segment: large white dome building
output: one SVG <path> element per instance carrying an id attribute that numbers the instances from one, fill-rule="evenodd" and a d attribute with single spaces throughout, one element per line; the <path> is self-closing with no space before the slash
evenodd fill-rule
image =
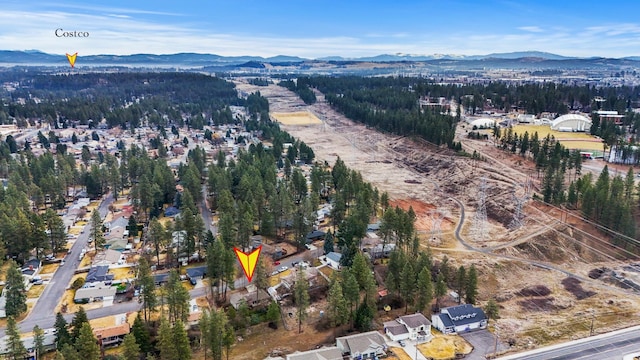
<path id="1" fill-rule="evenodd" d="M 497 121 L 493 119 L 489 118 L 480 118 L 474 120 L 470 122 L 469 123 L 472 128 L 480 129 L 484 128 L 485 129 L 490 129 L 494 127 Z"/>
<path id="2" fill-rule="evenodd" d="M 589 131 L 592 123 L 590 119 L 584 115 L 576 114 L 566 114 L 557 118 L 551 122 L 551 129 L 553 130 L 571 132 L 580 132 Z"/>

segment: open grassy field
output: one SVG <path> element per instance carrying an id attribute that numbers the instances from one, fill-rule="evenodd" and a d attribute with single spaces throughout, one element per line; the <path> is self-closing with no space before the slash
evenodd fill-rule
<path id="1" fill-rule="evenodd" d="M 569 149 L 589 150 L 596 151 L 602 151 L 602 143 L 593 136 L 587 133 L 577 132 L 563 132 L 552 130 L 549 126 L 543 125 L 525 125 L 519 124 L 512 127 L 513 131 L 519 135 L 523 135 L 527 131 L 530 137 L 537 131 L 539 139 L 542 139 L 548 135 L 551 135 L 560 141 L 562 145 Z"/>
<path id="2" fill-rule="evenodd" d="M 278 112 L 274 112 L 269 114 L 279 122 L 285 125 L 317 125 L 322 124 L 322 121 L 314 114 L 308 111 L 303 111 L 299 112 L 283 113 Z"/>
<path id="3" fill-rule="evenodd" d="M 560 143 L 568 149 L 585 150 L 593 151 L 594 155 L 602 155 L 603 150 L 603 146 L 601 142 L 597 141 L 572 140 L 560 140 Z"/>
<path id="4" fill-rule="evenodd" d="M 457 354 L 468 354 L 474 349 L 468 342 L 461 337 L 456 335 L 446 335 L 436 334 L 431 341 L 418 345 L 418 349 L 425 357 L 437 360 L 454 359 Z"/>

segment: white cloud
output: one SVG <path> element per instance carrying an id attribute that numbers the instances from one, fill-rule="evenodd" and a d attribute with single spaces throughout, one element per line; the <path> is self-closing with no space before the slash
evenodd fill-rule
<path id="1" fill-rule="evenodd" d="M 518 29 L 523 31 L 535 33 L 540 33 L 544 31 L 544 30 L 537 26 L 521 26 L 523 27 L 518 27 Z"/>
<path id="2" fill-rule="evenodd" d="M 36 49 L 51 53 L 79 52 L 79 56 L 98 54 L 168 53 L 187 52 L 211 53 L 230 56 L 245 55 L 271 56 L 280 54 L 293 55 L 312 58 L 334 55 L 349 57 L 367 56 L 388 53 L 431 54 L 435 53 L 472 55 L 499 52 L 538 50 L 573 56 L 597 56 L 620 57 L 640 54 L 640 24 L 595 24 L 589 27 L 573 29 L 567 27 L 543 29 L 537 26 L 524 26 L 517 29 L 525 32 L 500 33 L 496 31 L 455 32 L 443 33 L 436 37 L 430 34 L 421 35 L 405 33 L 400 29 L 393 33 L 370 33 L 360 38 L 351 36 L 313 37 L 277 36 L 209 32 L 206 24 L 189 23 L 187 19 L 180 23 L 165 21 L 153 21 L 148 19 L 148 11 L 99 7 L 89 7 L 73 6 L 77 9 L 99 11 L 88 14 L 82 11 L 44 11 L 4 10 L 0 13 L 0 48 L 11 50 Z M 54 32 L 57 28 L 90 32 L 90 38 L 56 38 Z"/>

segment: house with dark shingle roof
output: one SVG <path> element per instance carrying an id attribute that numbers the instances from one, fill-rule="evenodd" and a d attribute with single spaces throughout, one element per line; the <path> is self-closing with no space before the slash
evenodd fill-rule
<path id="1" fill-rule="evenodd" d="M 309 244 L 313 242 L 318 240 L 322 240 L 325 238 L 326 234 L 324 231 L 317 230 L 313 230 L 315 231 L 309 232 L 306 236 L 306 243 Z"/>
<path id="2" fill-rule="evenodd" d="M 29 260 L 25 262 L 21 269 L 21 274 L 29 280 L 30 280 L 39 273 L 40 269 L 41 269 L 42 263 L 39 259 L 34 259 Z"/>
<path id="3" fill-rule="evenodd" d="M 450 334 L 466 332 L 478 329 L 485 329 L 487 326 L 487 318 L 484 312 L 481 308 L 475 307 L 470 304 L 465 304 L 441 309 L 441 314 L 436 314 L 432 315 L 432 320 L 433 326 L 444 334 Z"/>
<path id="4" fill-rule="evenodd" d="M 105 265 L 101 265 L 99 266 L 95 266 L 90 268 L 84 283 L 90 283 L 103 282 L 109 286 L 114 279 L 114 274 L 108 274 L 109 266 Z"/>
<path id="5" fill-rule="evenodd" d="M 337 338 L 336 341 L 337 347 L 341 350 L 343 355 L 348 355 L 350 359 L 360 359 L 373 358 L 384 355 L 387 349 L 385 338 L 377 331 L 372 331 L 364 333 L 341 337 Z"/>
<path id="6" fill-rule="evenodd" d="M 187 268 L 186 270 L 186 274 L 189 279 L 195 279 L 195 280 L 199 279 L 203 279 L 206 274 L 207 266 L 201 266 L 199 267 Z"/>

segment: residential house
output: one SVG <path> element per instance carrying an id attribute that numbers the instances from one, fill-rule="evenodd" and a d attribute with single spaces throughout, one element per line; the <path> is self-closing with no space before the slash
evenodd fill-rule
<path id="1" fill-rule="evenodd" d="M 42 262 L 38 259 L 34 258 L 24 263 L 24 264 L 21 268 L 22 275 L 29 281 L 35 277 L 39 272 L 40 271 L 42 266 Z"/>
<path id="2" fill-rule="evenodd" d="M 155 283 L 157 286 L 162 285 L 168 282 L 169 273 L 163 273 L 159 274 L 154 274 L 153 276 Z"/>
<path id="3" fill-rule="evenodd" d="M 186 273 L 187 277 L 191 280 L 194 280 L 203 279 L 206 274 L 207 266 L 198 266 L 200 267 L 195 267 L 186 269 Z"/>
<path id="4" fill-rule="evenodd" d="M 191 299 L 189 302 L 189 314 L 188 316 L 186 325 L 190 326 L 194 326 L 197 325 L 202 315 L 202 312 L 198 306 L 197 303 L 196 299 Z"/>
<path id="5" fill-rule="evenodd" d="M 87 276 L 85 280 L 85 284 L 89 284 L 94 283 L 103 282 L 107 285 L 111 285 L 114 278 L 114 274 L 108 274 L 109 266 L 105 265 L 101 265 L 99 266 L 95 266 L 90 268 Z"/>
<path id="6" fill-rule="evenodd" d="M 111 228 L 108 234 L 105 234 L 105 248 L 113 250 L 119 250 L 121 251 L 126 249 L 128 242 L 127 238 L 129 231 L 125 227 L 117 226 Z"/>
<path id="7" fill-rule="evenodd" d="M 257 307 L 269 304 L 271 302 L 271 298 L 269 294 L 263 290 L 259 289 L 251 291 L 244 292 L 246 291 L 237 292 L 230 295 L 230 304 L 237 310 L 240 306 L 241 303 L 246 303 L 249 308 Z"/>
<path id="8" fill-rule="evenodd" d="M 380 222 L 375 222 L 377 223 L 369 224 L 368 223 L 366 232 L 374 232 L 379 230 L 380 228 Z"/>
<path id="9" fill-rule="evenodd" d="M 432 320 L 433 326 L 444 334 L 452 334 L 471 331 L 477 329 L 483 329 L 487 327 L 487 318 L 484 312 L 481 308 L 475 307 L 470 304 L 460 305 L 441 309 L 441 313 L 432 315 Z"/>
<path id="10" fill-rule="evenodd" d="M 396 244 L 390 243 L 389 244 L 385 244 L 383 248 L 383 244 L 378 244 L 373 247 L 369 250 L 369 252 L 372 258 L 384 258 L 389 257 L 392 251 L 396 248 Z"/>
<path id="11" fill-rule="evenodd" d="M 334 252 L 331 252 L 326 255 L 326 260 L 328 264 L 328 265 L 335 269 L 340 269 L 341 267 L 340 263 L 342 255 L 342 254 Z"/>
<path id="12" fill-rule="evenodd" d="M 385 338 L 377 331 L 373 331 L 364 333 L 341 337 L 336 339 L 337 346 L 341 351 L 343 355 L 348 355 L 350 359 L 373 359 L 378 356 L 384 356 L 387 349 Z"/>
<path id="13" fill-rule="evenodd" d="M 323 348 L 302 352 L 297 352 L 290 354 L 286 356 L 286 360 L 342 360 L 343 358 L 341 350 L 337 347 L 329 347 Z"/>
<path id="14" fill-rule="evenodd" d="M 396 341 L 410 339 L 420 341 L 418 342 L 431 340 L 431 322 L 421 313 L 414 314 L 402 316 L 393 321 L 385 322 L 384 329 L 385 333 L 391 340 Z"/>
<path id="15" fill-rule="evenodd" d="M 44 333 L 43 345 L 46 352 L 52 351 L 56 350 L 55 338 L 56 338 L 54 330 L 45 330 Z M 22 339 L 23 344 L 28 352 L 28 357 L 25 359 L 37 359 L 36 354 L 35 344 L 35 340 L 34 336 L 30 336 Z"/>
<path id="16" fill-rule="evenodd" d="M 318 230 L 314 230 L 306 235 L 306 243 L 309 244 L 315 241 L 319 240 L 323 240 L 325 237 L 326 233 L 322 231 Z"/>
<path id="17" fill-rule="evenodd" d="M 112 303 L 115 296 L 117 290 L 116 287 L 107 285 L 104 283 L 94 283 L 94 286 L 86 286 L 77 290 L 74 296 L 74 303 L 84 303 L 94 301 L 101 301 L 105 302 L 105 306 Z"/>
<path id="18" fill-rule="evenodd" d="M 94 335 L 98 340 L 103 347 L 111 346 L 115 346 L 120 345 L 124 341 L 124 337 L 130 333 L 130 325 L 126 322 L 119 325 L 103 328 L 94 329 L 93 331 Z"/>
<path id="19" fill-rule="evenodd" d="M 119 251 L 114 250 L 110 248 L 97 253 L 93 261 L 93 266 L 99 265 L 103 265 L 108 267 L 112 265 L 121 265 L 125 263 L 125 256 Z"/>
<path id="20" fill-rule="evenodd" d="M 107 222 L 103 225 L 107 228 L 107 231 L 111 231 L 111 230 L 119 227 L 122 228 L 126 228 L 128 225 L 128 218 L 124 216 L 121 216 L 109 222 Z"/>

